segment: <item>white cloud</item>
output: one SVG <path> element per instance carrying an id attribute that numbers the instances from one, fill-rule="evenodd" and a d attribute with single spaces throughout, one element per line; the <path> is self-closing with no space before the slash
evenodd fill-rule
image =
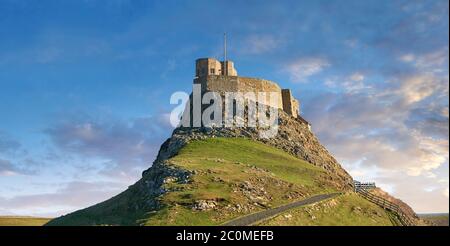
<path id="1" fill-rule="evenodd" d="M 357 72 L 352 74 L 341 84 L 341 85 L 347 93 L 353 94 L 354 93 L 365 90 L 371 88 L 371 86 L 366 85 L 364 82 L 365 78 L 364 74 Z"/>
<path id="2" fill-rule="evenodd" d="M 448 46 L 447 46 L 425 54 L 417 55 L 411 53 L 405 54 L 399 57 L 400 60 L 406 63 L 410 63 L 414 65 L 417 69 L 421 71 L 429 74 L 445 72 L 448 66 L 449 58 L 448 52 L 449 52 Z"/>
<path id="3" fill-rule="evenodd" d="M 335 76 L 325 79 L 324 84 L 326 86 L 330 88 L 338 88 L 342 89 L 347 93 L 353 94 L 362 91 L 364 91 L 371 88 L 371 86 L 365 83 L 365 75 L 360 72 L 356 72 L 342 78 Z"/>
<path id="4" fill-rule="evenodd" d="M 289 73 L 291 82 L 307 82 L 308 77 L 319 73 L 331 64 L 326 60 L 327 59 L 311 57 L 309 58 L 305 58 L 299 59 L 294 61 L 289 64 L 287 64 L 284 70 Z"/>
<path id="5" fill-rule="evenodd" d="M 427 71 L 432 73 L 441 72 L 442 72 L 444 66 L 448 68 L 448 62 L 449 56 L 448 51 L 449 53 L 448 47 L 445 47 L 440 49 L 426 54 L 421 56 L 418 56 L 415 61 L 415 66 L 419 69 L 423 71 Z"/>
<path id="6" fill-rule="evenodd" d="M 413 75 L 403 79 L 399 88 L 396 92 L 404 99 L 405 103 L 410 104 L 416 103 L 421 101 L 430 96 L 434 93 L 440 93 L 448 91 L 448 79 L 435 77 L 435 76 L 423 74 Z"/>
<path id="7" fill-rule="evenodd" d="M 448 140 L 442 139 L 435 139 L 421 135 L 417 135 L 419 136 L 414 136 L 416 141 L 417 147 L 412 150 L 410 154 L 413 158 L 410 162 L 407 173 L 412 176 L 418 176 L 427 171 L 433 170 L 439 167 L 448 160 L 449 156 L 448 147 L 449 149 L 449 144 Z"/>
<path id="8" fill-rule="evenodd" d="M 416 213 L 443 212 L 448 212 L 449 206 L 449 202 L 448 198 L 445 194 L 445 190 L 448 189 L 448 185 L 443 185 L 435 182 L 435 180 L 421 177 L 416 177 L 394 173 L 385 173 L 383 178 L 379 177 L 379 184 L 387 183 L 392 184 L 392 189 L 391 193 L 413 207 Z"/>

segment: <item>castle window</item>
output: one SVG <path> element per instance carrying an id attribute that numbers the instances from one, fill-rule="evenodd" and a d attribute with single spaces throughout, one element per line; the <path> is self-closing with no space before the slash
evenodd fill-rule
<path id="1" fill-rule="evenodd" d="M 215 69 L 213 68 L 211 68 L 210 71 L 211 74 L 215 74 Z"/>

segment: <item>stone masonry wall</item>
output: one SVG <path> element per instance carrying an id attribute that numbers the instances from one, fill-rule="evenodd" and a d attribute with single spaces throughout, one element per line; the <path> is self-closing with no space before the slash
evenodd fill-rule
<path id="1" fill-rule="evenodd" d="M 194 84 L 201 84 L 202 92 L 211 91 L 217 92 L 222 94 L 226 92 L 256 92 L 254 93 L 263 92 L 274 92 L 278 95 L 278 100 L 274 102 L 270 102 L 270 94 L 266 94 L 266 102 L 265 104 L 275 108 L 283 109 L 287 113 L 296 118 L 299 116 L 299 102 L 293 96 L 290 89 L 282 89 L 274 82 L 267 80 L 256 78 L 233 76 L 213 75 L 194 78 Z"/>
<path id="2" fill-rule="evenodd" d="M 298 100 L 297 100 L 293 97 L 290 89 L 283 89 L 282 92 L 282 100 L 283 110 L 287 113 L 295 117 L 298 117 L 299 107 L 299 105 Z"/>
<path id="3" fill-rule="evenodd" d="M 263 92 L 275 92 L 278 98 L 277 102 L 271 103 L 273 102 L 268 100 L 270 100 L 270 94 L 267 94 L 266 101 L 265 105 L 270 105 L 270 106 L 278 108 L 282 108 L 282 101 L 281 88 L 275 83 L 274 82 L 262 79 L 245 77 L 238 77 L 238 91 L 243 92 L 256 92 L 254 93 Z"/>
<path id="4" fill-rule="evenodd" d="M 261 79 L 244 77 L 232 76 L 209 76 L 205 77 L 201 77 L 194 79 L 194 84 L 201 84 L 202 90 L 205 91 L 212 91 L 220 93 L 231 92 L 256 92 L 254 93 L 263 92 L 274 92 L 278 95 L 278 100 L 272 103 L 270 100 L 270 94 L 266 94 L 266 105 L 281 109 L 283 107 L 282 100 L 281 89 L 276 83 L 266 80 Z"/>

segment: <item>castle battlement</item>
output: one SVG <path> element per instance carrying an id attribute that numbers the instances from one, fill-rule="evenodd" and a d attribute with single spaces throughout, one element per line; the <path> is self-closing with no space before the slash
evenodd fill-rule
<path id="1" fill-rule="evenodd" d="M 210 91 L 222 93 L 229 92 L 252 92 L 256 93 L 261 92 L 273 92 L 278 93 L 279 100 L 272 105 L 270 103 L 269 105 L 283 110 L 288 114 L 308 124 L 299 114 L 300 105 L 298 100 L 294 98 L 290 89 L 283 89 L 275 82 L 263 79 L 238 76 L 237 72 L 232 61 L 223 61 L 221 62 L 213 58 L 201 58 L 196 60 L 196 69 L 194 81 L 195 84 L 200 84 L 203 91 L 204 92 Z"/>

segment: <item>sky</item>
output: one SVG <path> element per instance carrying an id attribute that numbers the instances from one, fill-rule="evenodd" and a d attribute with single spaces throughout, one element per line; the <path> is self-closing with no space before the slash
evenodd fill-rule
<path id="1" fill-rule="evenodd" d="M 301 113 L 312 125 L 312 130 L 323 144 L 356 180 L 371 181 L 411 205 L 416 212 L 449 212 L 449 1 L 380 0 L 310 1 L 143 1 L 110 0 L 26 1 L 0 0 L 0 215 L 57 216 L 95 204 L 121 192 L 140 178 L 142 171 L 150 167 L 162 143 L 172 132 L 169 115 L 176 105 L 170 105 L 170 96 L 177 91 L 189 92 L 192 88 L 195 59 L 202 57 L 221 58 L 223 32 L 228 34 L 228 58 L 234 61 L 239 75 L 276 81 L 282 88 L 291 88 L 295 97 L 300 100 Z"/>

